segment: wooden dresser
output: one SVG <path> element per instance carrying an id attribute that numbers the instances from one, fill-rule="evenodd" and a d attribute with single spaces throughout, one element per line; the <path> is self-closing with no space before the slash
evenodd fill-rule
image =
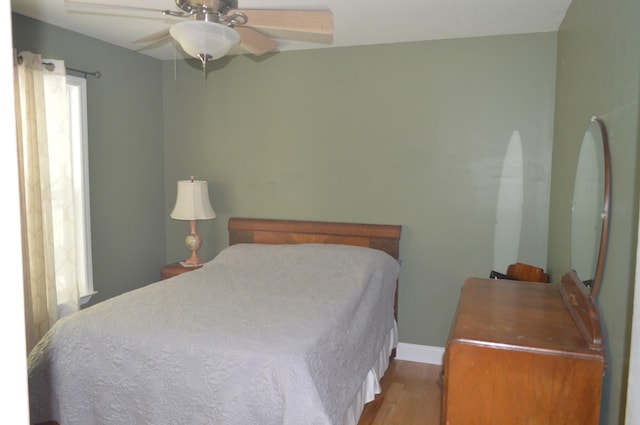
<path id="1" fill-rule="evenodd" d="M 561 284 L 553 284 L 485 279 L 469 279 L 464 283 L 458 308 L 445 351 L 444 362 L 442 413 L 443 424 L 452 425 L 495 424 L 581 424 L 599 424 L 601 393 L 605 363 L 600 320 L 597 309 L 573 273 L 565 275 Z"/>

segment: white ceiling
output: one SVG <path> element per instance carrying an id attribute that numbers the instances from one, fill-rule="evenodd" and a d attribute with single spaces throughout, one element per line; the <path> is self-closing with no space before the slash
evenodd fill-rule
<path id="1" fill-rule="evenodd" d="M 280 51 L 319 48 L 364 45 L 509 34 L 557 31 L 572 0 L 330 0 L 238 0 L 238 8 L 273 9 L 330 9 L 334 16 L 334 35 L 332 40 L 316 43 L 278 39 Z M 85 8 L 80 12 L 78 8 L 65 7 L 64 0 L 11 0 L 12 11 L 132 50 L 140 49 L 143 45 L 132 42 L 162 30 L 174 23 L 179 22 L 179 18 L 166 18 L 159 12 L 134 12 L 127 10 Z M 91 0 L 98 3 L 135 6 L 156 9 L 177 9 L 173 0 Z M 140 52 L 161 59 L 174 59 L 176 51 L 172 41 L 161 46 Z"/>

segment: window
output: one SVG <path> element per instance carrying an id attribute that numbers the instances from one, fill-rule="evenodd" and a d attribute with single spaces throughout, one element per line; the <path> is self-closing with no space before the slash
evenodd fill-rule
<path id="1" fill-rule="evenodd" d="M 89 193 L 88 156 L 88 141 L 86 105 L 86 80 L 82 78 L 67 76 L 67 93 L 68 97 L 71 145 L 73 192 L 75 215 L 75 225 L 78 287 L 81 305 L 89 301 L 94 292 L 93 287 L 92 257 L 91 250 L 90 202 Z"/>

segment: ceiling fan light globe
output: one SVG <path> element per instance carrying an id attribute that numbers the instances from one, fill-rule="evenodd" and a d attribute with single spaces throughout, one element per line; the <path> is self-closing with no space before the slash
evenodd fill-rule
<path id="1" fill-rule="evenodd" d="M 215 60 L 227 54 L 231 48 L 240 42 L 240 36 L 235 30 L 225 25 L 217 23 L 204 21 L 186 21 L 173 25 L 170 29 L 170 34 L 190 56 L 198 58 L 205 57 Z"/>

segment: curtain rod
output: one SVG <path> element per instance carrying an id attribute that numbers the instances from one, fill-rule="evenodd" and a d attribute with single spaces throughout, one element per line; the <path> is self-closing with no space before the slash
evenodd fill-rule
<path id="1" fill-rule="evenodd" d="M 98 79 L 101 77 L 101 73 L 98 71 L 93 71 L 93 72 L 81 70 L 69 67 L 66 67 L 66 70 L 72 72 L 83 74 L 83 75 L 86 80 L 87 75 L 90 75 Z M 48 70 L 52 70 L 56 68 L 54 63 L 47 62 L 43 62 L 43 64 Z"/>
<path id="2" fill-rule="evenodd" d="M 77 68 L 66 67 L 66 70 L 72 72 L 83 74 L 83 75 L 86 80 L 87 75 L 93 76 L 94 77 L 98 79 L 102 76 L 100 71 L 93 71 L 93 72 L 76 69 Z M 54 70 L 55 68 L 55 64 L 50 62 L 42 62 L 43 65 L 50 71 Z M 16 58 L 18 59 L 18 63 L 22 63 L 23 59 L 21 55 Z"/>
<path id="3" fill-rule="evenodd" d="M 86 76 L 89 75 L 94 77 L 98 79 L 102 76 L 100 71 L 96 71 L 90 72 L 68 67 L 66 67 L 66 70 L 69 71 L 78 73 L 83 74 L 83 75 L 86 80 Z"/>

